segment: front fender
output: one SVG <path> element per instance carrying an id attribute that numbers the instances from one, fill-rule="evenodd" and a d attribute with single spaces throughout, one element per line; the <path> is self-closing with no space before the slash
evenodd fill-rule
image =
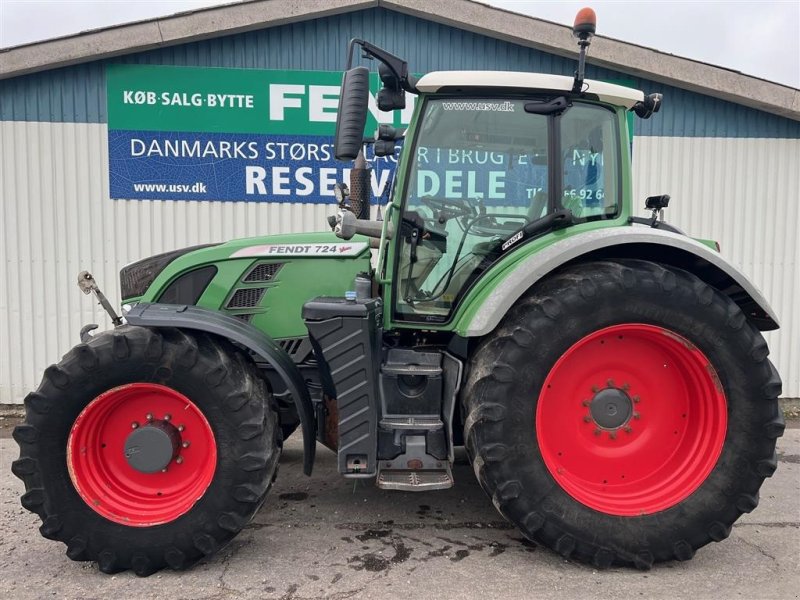
<path id="1" fill-rule="evenodd" d="M 480 337 L 492 331 L 511 307 L 530 287 L 556 269 L 570 262 L 614 258 L 638 258 L 672 265 L 691 272 L 732 298 L 762 331 L 779 328 L 777 315 L 757 288 L 740 270 L 707 246 L 687 236 L 653 228 L 633 227 L 609 227 L 570 236 L 551 244 L 520 261 L 494 288 L 477 308 L 469 312 L 469 316 L 458 324 L 456 331 L 464 337 Z"/>
<path id="2" fill-rule="evenodd" d="M 134 306 L 125 316 L 127 323 L 137 326 L 150 327 L 172 327 L 182 329 L 199 330 L 224 337 L 245 347 L 268 362 L 283 379 L 296 405 L 302 428 L 304 447 L 304 473 L 310 476 L 315 456 L 316 442 L 316 428 L 310 396 L 300 371 L 285 350 L 267 335 L 247 323 L 218 311 L 194 306 L 150 303 L 141 303 Z"/>

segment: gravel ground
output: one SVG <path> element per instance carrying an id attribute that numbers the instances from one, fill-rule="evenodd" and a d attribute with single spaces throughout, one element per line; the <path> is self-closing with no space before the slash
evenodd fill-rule
<path id="1" fill-rule="evenodd" d="M 577 598 L 797 598 L 800 594 L 800 432 L 795 421 L 779 441 L 779 471 L 762 487 L 760 507 L 736 523 L 729 540 L 703 548 L 691 562 L 662 564 L 645 573 L 621 568 L 598 572 L 522 540 L 519 534 L 501 519 L 479 487 L 462 453 L 455 468 L 456 485 L 452 490 L 414 494 L 378 490 L 370 482 L 341 480 L 336 471 L 334 454 L 320 447 L 313 478 L 301 475 L 301 439 L 297 435 L 288 441 L 275 487 L 255 520 L 226 548 L 215 557 L 184 573 L 164 572 L 143 580 L 129 572 L 107 577 L 91 563 L 76 563 L 65 558 L 63 545 L 43 539 L 38 532 L 38 518 L 19 507 L 23 484 L 10 473 L 10 464 L 18 455 L 12 439 L 0 439 L 0 598 L 110 598 L 229 599 L 242 598 L 291 599 L 324 598 L 525 598 L 542 597 Z M 15 419 L 6 417 L 0 425 L 0 434 L 8 432 Z"/>

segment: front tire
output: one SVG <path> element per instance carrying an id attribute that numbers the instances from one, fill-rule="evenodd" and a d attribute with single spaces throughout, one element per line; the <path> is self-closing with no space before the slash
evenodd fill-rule
<path id="1" fill-rule="evenodd" d="M 528 537 L 568 556 L 601 568 L 620 563 L 648 569 L 655 561 L 691 559 L 696 549 L 727 537 L 736 518 L 757 506 L 759 487 L 776 467 L 775 442 L 785 428 L 777 400 L 782 385 L 769 359 L 766 343 L 735 303 L 688 272 L 643 261 L 592 262 L 570 267 L 540 283 L 508 313 L 499 327 L 475 350 L 462 398 L 465 405 L 465 442 L 479 480 L 499 511 Z"/>
<path id="2" fill-rule="evenodd" d="M 184 569 L 221 548 L 235 536 L 261 506 L 276 471 L 279 454 L 279 429 L 269 393 L 252 362 L 225 340 L 201 333 L 125 326 L 98 335 L 72 349 L 61 362 L 48 368 L 38 389 L 26 398 L 26 422 L 15 429 L 14 436 L 20 447 L 20 458 L 12 464 L 13 472 L 26 483 L 21 505 L 42 517 L 41 535 L 66 543 L 69 559 L 97 561 L 102 572 L 113 573 L 130 568 L 143 577 L 165 567 Z"/>

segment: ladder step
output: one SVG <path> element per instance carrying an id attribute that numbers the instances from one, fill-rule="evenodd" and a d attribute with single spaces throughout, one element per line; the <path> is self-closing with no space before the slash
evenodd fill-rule
<path id="1" fill-rule="evenodd" d="M 390 365 L 384 364 L 381 368 L 381 373 L 388 375 L 415 375 L 434 376 L 441 375 L 442 371 L 441 367 L 432 365 Z"/>
<path id="2" fill-rule="evenodd" d="M 437 417 L 403 416 L 405 417 L 385 417 L 380 420 L 380 427 L 387 429 L 412 429 L 437 430 L 443 428 L 443 422 Z"/>
<path id="3" fill-rule="evenodd" d="M 453 486 L 454 481 L 449 466 L 445 469 L 437 470 L 383 470 L 379 472 L 376 481 L 376 486 L 382 489 L 408 491 L 423 491 L 447 489 Z"/>

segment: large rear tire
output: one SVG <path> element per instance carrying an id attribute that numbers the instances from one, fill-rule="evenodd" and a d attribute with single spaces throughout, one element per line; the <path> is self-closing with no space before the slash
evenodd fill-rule
<path id="1" fill-rule="evenodd" d="M 785 427 L 776 398 L 781 392 L 781 380 L 768 358 L 767 343 L 734 302 L 688 272 L 643 261 L 588 262 L 565 269 L 538 285 L 510 310 L 499 327 L 480 344 L 470 361 L 468 380 L 462 396 L 465 409 L 465 442 L 479 481 L 500 512 L 528 537 L 564 555 L 601 568 L 620 563 L 648 569 L 655 561 L 691 559 L 696 549 L 727 537 L 738 516 L 757 507 L 759 486 L 776 468 L 775 442 Z"/>
<path id="2" fill-rule="evenodd" d="M 20 458 L 13 463 L 13 472 L 25 482 L 22 506 L 42 517 L 41 535 L 66 543 L 69 559 L 97 561 L 102 572 L 111 573 L 130 568 L 143 577 L 165 567 L 184 569 L 221 548 L 237 534 L 261 506 L 278 466 L 280 432 L 269 392 L 252 362 L 225 340 L 200 333 L 126 326 L 102 333 L 72 349 L 61 362 L 48 368 L 38 389 L 26 398 L 26 422 L 15 429 L 14 436 L 20 447 Z"/>

